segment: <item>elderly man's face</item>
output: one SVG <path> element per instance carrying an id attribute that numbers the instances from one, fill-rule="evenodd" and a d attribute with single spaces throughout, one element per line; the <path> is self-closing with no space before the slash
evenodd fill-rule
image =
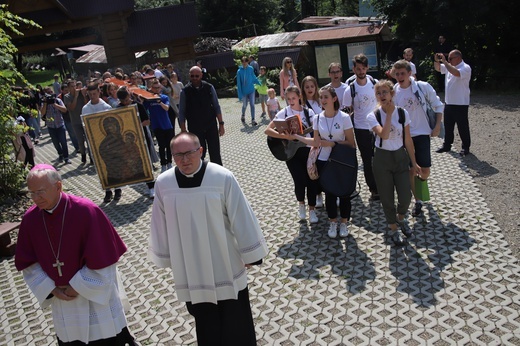
<path id="1" fill-rule="evenodd" d="M 47 175 L 41 174 L 32 177 L 27 181 L 28 186 L 29 194 L 35 204 L 36 204 L 38 208 L 48 210 L 53 208 L 58 203 L 61 192 L 61 188 L 62 186 L 60 181 L 51 183 Z"/>

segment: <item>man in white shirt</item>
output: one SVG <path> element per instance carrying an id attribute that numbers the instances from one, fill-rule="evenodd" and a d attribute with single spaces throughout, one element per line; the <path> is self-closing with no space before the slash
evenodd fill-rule
<path id="1" fill-rule="evenodd" d="M 403 58 L 410 64 L 411 70 L 411 76 L 415 78 L 413 79 L 417 79 L 416 75 L 417 73 L 416 67 L 414 63 L 411 61 L 413 57 L 413 52 L 412 48 L 406 48 L 403 52 Z"/>
<path id="2" fill-rule="evenodd" d="M 81 114 L 82 116 L 85 115 L 110 110 L 113 108 L 101 98 L 101 94 L 99 88 L 99 83 L 94 82 L 87 85 L 87 93 L 90 99 L 88 103 L 83 106 Z M 111 190 L 107 188 L 103 202 L 108 204 L 111 200 L 113 195 Z M 115 191 L 114 200 L 118 200 L 122 197 L 122 192 L 121 188 L 116 188 Z"/>
<path id="3" fill-rule="evenodd" d="M 325 86 L 331 86 L 335 89 L 340 105 L 340 109 L 343 109 L 345 107 L 341 103 L 343 99 L 343 95 L 348 85 L 342 82 L 343 73 L 341 64 L 336 62 L 332 62 L 329 66 L 328 71 L 329 71 L 329 75 L 331 82 Z"/>
<path id="4" fill-rule="evenodd" d="M 447 60 L 442 53 L 437 53 L 435 57 L 434 68 L 440 73 L 445 75 L 445 100 L 444 121 L 446 134 L 443 146 L 437 150 L 438 153 L 449 152 L 454 140 L 454 132 L 455 124 L 457 124 L 459 133 L 462 143 L 462 149 L 459 155 L 464 156 L 469 155 L 471 142 L 468 115 L 470 96 L 470 90 L 469 85 L 471 77 L 471 67 L 465 63 L 459 50 L 452 50 L 449 54 Z"/>
<path id="5" fill-rule="evenodd" d="M 406 109 L 411 119 L 410 128 L 410 132 L 414 145 L 416 162 L 421 168 L 420 178 L 426 181 L 430 174 L 431 161 L 430 136 L 435 137 L 439 135 L 441 127 L 442 114 L 444 107 L 432 86 L 426 82 L 421 81 L 417 82 L 412 76 L 412 72 L 410 64 L 405 60 L 399 60 L 393 66 L 392 71 L 398 83 L 395 88 L 395 94 L 394 99 L 395 105 Z M 415 206 L 412 212 L 413 217 L 419 216 L 422 212 L 422 201 L 417 198 L 414 181 L 416 173 L 412 167 L 410 171 L 411 188 L 415 198 Z M 436 124 L 433 130 L 429 126 L 426 105 L 430 104 L 436 115 Z"/>
<path id="6" fill-rule="evenodd" d="M 367 119 L 367 115 L 373 111 L 377 106 L 377 102 L 374 89 L 374 86 L 377 81 L 367 74 L 368 68 L 368 58 L 363 54 L 359 54 L 352 59 L 354 75 L 347 80 L 347 87 L 343 95 L 341 104 L 345 107 L 347 107 L 354 113 L 352 117 L 357 146 L 359 148 L 362 159 L 365 179 L 371 193 L 370 200 L 379 200 L 378 190 L 374 178 L 372 168 L 373 147 L 372 144 L 373 137 Z"/>

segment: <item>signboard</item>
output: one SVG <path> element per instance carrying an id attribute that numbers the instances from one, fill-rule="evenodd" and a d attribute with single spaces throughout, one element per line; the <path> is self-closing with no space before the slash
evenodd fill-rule
<path id="1" fill-rule="evenodd" d="M 348 69 L 350 72 L 353 69 L 352 60 L 355 55 L 362 53 L 368 58 L 369 70 L 378 70 L 377 47 L 375 41 L 369 41 L 365 42 L 347 43 L 347 51 L 349 68 Z"/>
<path id="2" fill-rule="evenodd" d="M 341 63 L 341 58 L 340 49 L 338 44 L 334 44 L 332 45 L 316 46 L 315 48 L 317 71 L 318 75 L 318 79 L 330 79 L 328 69 L 329 65 L 333 62 Z"/>
<path id="3" fill-rule="evenodd" d="M 110 110 L 81 116 L 94 163 L 103 189 L 113 188 L 143 182 L 154 181 L 153 169 L 140 119 L 137 113 L 137 105 L 124 106 Z"/>

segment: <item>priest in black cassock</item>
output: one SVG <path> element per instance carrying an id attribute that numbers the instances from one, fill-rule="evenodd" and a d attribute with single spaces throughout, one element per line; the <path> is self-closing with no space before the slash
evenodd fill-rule
<path id="1" fill-rule="evenodd" d="M 247 268 L 254 264 L 260 264 L 268 251 L 259 223 L 233 174 L 222 166 L 202 160 L 202 148 L 197 136 L 183 131 L 171 141 L 172 155 L 177 166 L 161 174 L 155 184 L 156 197 L 153 204 L 148 256 L 159 268 L 172 267 L 176 292 L 180 301 L 186 302 L 188 311 L 195 319 L 198 345 L 237 345 L 246 346 L 257 345 L 247 285 Z"/>

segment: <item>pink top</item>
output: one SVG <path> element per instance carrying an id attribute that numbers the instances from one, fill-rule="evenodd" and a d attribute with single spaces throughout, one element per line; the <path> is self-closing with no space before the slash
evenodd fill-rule
<path id="1" fill-rule="evenodd" d="M 291 86 L 290 81 L 290 76 L 284 72 L 283 68 L 280 72 L 280 95 L 285 98 L 285 89 L 290 86 Z M 297 72 L 293 78 L 293 83 L 292 85 L 299 87 L 298 79 L 297 78 Z"/>

